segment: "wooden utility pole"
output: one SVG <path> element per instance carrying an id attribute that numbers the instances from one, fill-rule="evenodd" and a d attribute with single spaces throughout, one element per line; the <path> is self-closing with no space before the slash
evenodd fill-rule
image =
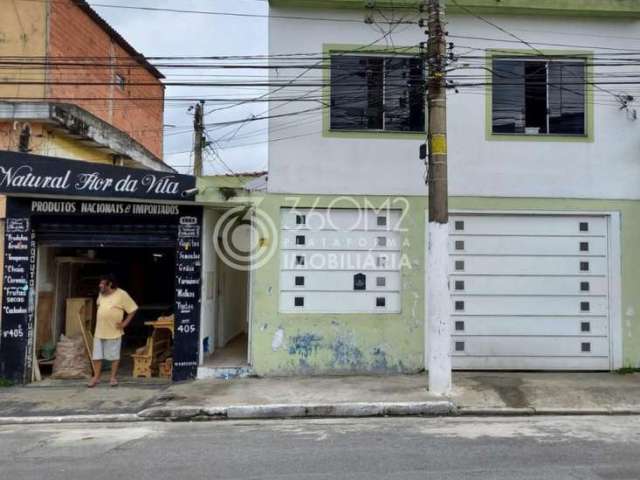
<path id="1" fill-rule="evenodd" d="M 193 149 L 194 153 L 194 176 L 202 176 L 203 172 L 203 154 L 205 146 L 204 121 L 204 101 L 200 100 L 195 106 L 194 121 L 194 145 Z"/>
<path id="2" fill-rule="evenodd" d="M 446 72 L 447 47 L 444 23 L 444 8 L 440 0 L 425 0 L 428 30 L 427 56 L 428 74 L 427 88 L 428 126 L 427 138 L 428 152 L 428 179 L 429 203 L 427 282 L 427 324 L 425 329 L 427 356 L 427 366 L 429 374 L 429 390 L 436 395 L 447 395 L 451 389 L 451 350 L 450 295 L 448 281 L 449 257 L 448 247 L 449 237 L 448 189 L 447 174 L 447 121 Z"/>

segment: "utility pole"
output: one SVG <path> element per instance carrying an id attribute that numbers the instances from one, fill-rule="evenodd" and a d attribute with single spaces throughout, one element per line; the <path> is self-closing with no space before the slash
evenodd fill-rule
<path id="1" fill-rule="evenodd" d="M 203 172 L 203 154 L 205 146 L 204 123 L 204 101 L 202 100 L 195 105 L 194 122 L 194 176 L 202 176 Z"/>
<path id="2" fill-rule="evenodd" d="M 425 5 L 428 16 L 427 26 L 428 30 L 427 54 L 428 74 L 427 88 L 428 128 L 427 136 L 428 154 L 428 174 L 427 178 L 429 201 L 427 281 L 427 324 L 425 329 L 429 386 L 429 391 L 437 395 L 445 395 L 450 393 L 452 380 L 451 351 L 450 295 L 448 278 L 449 260 L 448 244 L 449 238 L 448 188 L 447 173 L 447 121 L 446 70 L 447 48 L 444 25 L 444 6 L 440 0 L 425 0 Z"/>

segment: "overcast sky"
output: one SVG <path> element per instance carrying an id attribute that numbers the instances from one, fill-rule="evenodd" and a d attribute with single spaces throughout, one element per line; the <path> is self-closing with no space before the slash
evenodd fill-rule
<path id="1" fill-rule="evenodd" d="M 106 20 L 137 50 L 147 56 L 263 55 L 267 53 L 267 23 L 265 18 L 238 18 L 202 14 L 157 12 L 101 7 L 95 4 L 129 5 L 190 10 L 221 11 L 267 14 L 267 2 L 259 0 L 89 0 L 93 7 Z M 222 163 L 211 154 L 206 155 L 204 169 L 207 174 L 265 170 L 267 166 L 265 121 L 250 123 L 241 128 L 243 140 L 222 142 L 218 154 L 222 159 Z M 165 161 L 185 173 L 191 164 L 192 130 L 185 128 L 193 124 L 193 116 L 187 111 L 188 105 L 166 102 L 165 107 L 165 139 L 164 143 Z M 206 96 L 258 96 L 265 91 L 245 88 L 167 87 L 166 97 L 185 96 L 193 97 Z M 210 123 L 249 118 L 253 114 L 260 114 L 268 107 L 265 103 L 239 106 L 207 115 L 204 121 Z M 185 79 L 170 74 L 228 74 L 220 70 L 195 71 L 171 70 L 162 72 L 171 80 Z M 232 135 L 239 126 L 210 130 L 210 136 L 213 140 Z M 248 72 L 238 71 L 233 73 L 256 75 L 265 72 L 253 70 Z M 235 144 L 259 143 L 251 146 L 230 148 Z M 217 106 L 212 104 L 205 107 L 205 113 Z M 248 137 L 252 131 L 257 133 Z"/>

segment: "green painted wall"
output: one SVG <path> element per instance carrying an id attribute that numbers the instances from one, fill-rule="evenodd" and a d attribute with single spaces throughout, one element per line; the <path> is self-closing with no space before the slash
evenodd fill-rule
<path id="1" fill-rule="evenodd" d="M 257 375 L 306 374 L 368 372 L 372 373 L 417 372 L 423 368 L 423 334 L 424 314 L 423 291 L 424 287 L 423 252 L 425 221 L 424 214 L 426 203 L 423 198 L 411 198 L 391 207 L 406 205 L 408 213 L 403 220 L 402 227 L 408 230 L 403 243 L 402 254 L 411 260 L 411 268 L 402 272 L 402 313 L 373 315 L 350 314 L 346 315 L 316 314 L 278 314 L 280 257 L 277 250 L 269 262 L 255 273 L 253 289 L 254 297 L 252 336 L 252 363 Z M 298 207 L 327 207 L 336 197 L 297 196 L 287 202 L 287 195 L 267 195 L 258 207 L 274 221 L 276 228 L 280 230 L 280 208 L 294 205 L 298 200 Z M 284 342 L 274 351 L 271 345 L 277 329 L 284 330 Z M 368 204 L 380 209 L 386 199 L 382 197 L 367 197 Z M 345 208 L 355 208 L 351 200 L 334 206 Z M 364 206 L 364 197 L 353 197 L 359 204 Z M 275 239 L 270 239 L 273 248 Z"/>
<path id="2" fill-rule="evenodd" d="M 402 227 L 407 229 L 402 253 L 410 260 L 412 268 L 402 271 L 402 314 L 367 315 L 297 314 L 283 314 L 278 312 L 279 294 L 279 258 L 277 238 L 265 239 L 275 251 L 273 257 L 261 268 L 254 273 L 254 295 L 251 351 L 254 370 L 259 375 L 371 373 L 417 372 L 423 368 L 424 318 L 424 260 L 426 199 L 419 197 L 408 197 L 405 202 L 407 211 Z M 450 198 L 450 208 L 464 210 L 522 210 L 594 212 L 599 211 L 617 211 L 621 213 L 622 273 L 622 312 L 624 364 L 630 366 L 640 366 L 640 251 L 640 201 L 565 200 L 561 199 L 473 198 Z M 268 194 L 260 201 L 259 208 L 273 220 L 276 230 L 280 229 L 280 209 L 297 203 L 299 207 L 327 207 L 337 197 L 329 196 L 292 196 Z M 379 208 L 388 199 L 384 197 L 367 197 L 368 204 Z M 272 342 L 279 328 L 284 332 L 282 343 L 273 348 Z M 337 205 L 345 208 L 355 208 L 351 200 Z M 351 197 L 360 205 L 364 205 L 365 197 Z"/>

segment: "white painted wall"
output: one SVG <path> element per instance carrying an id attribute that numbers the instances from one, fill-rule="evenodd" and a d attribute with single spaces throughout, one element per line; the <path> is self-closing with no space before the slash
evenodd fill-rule
<path id="1" fill-rule="evenodd" d="M 620 110 L 610 94 L 597 90 L 595 96 L 595 143 L 485 141 L 485 101 L 484 88 L 449 95 L 449 117 L 450 191 L 451 195 L 633 199 L 640 199 L 640 121 L 632 121 Z M 269 191 L 281 193 L 365 194 L 425 194 L 424 167 L 418 159 L 419 140 L 380 139 L 373 136 L 367 139 L 322 138 L 322 112 L 315 111 L 301 115 L 271 119 L 269 127 Z M 543 49 L 578 50 L 602 52 L 632 48 L 635 44 L 630 38 L 640 38 L 640 22 L 634 20 L 543 17 L 517 17 L 495 16 L 488 19 L 526 39 L 565 46 L 538 46 Z M 325 44 L 369 44 L 380 38 L 382 34 L 371 25 L 271 18 L 269 25 L 269 54 L 321 53 Z M 472 17 L 450 16 L 448 28 L 450 34 L 506 40 L 511 42 L 449 38 L 456 43 L 456 51 L 482 55 L 485 48 L 522 49 L 526 47 L 492 27 Z M 272 14 L 363 19 L 363 12 L 303 10 L 272 8 Z M 425 39 L 423 32 L 416 25 L 402 25 L 389 38 L 397 46 L 412 46 Z M 308 102 L 275 102 L 271 103 L 272 115 L 311 109 L 320 104 Z M 276 94 L 291 98 L 307 93 L 317 98 L 322 91 L 314 87 L 286 88 Z M 272 82 L 291 78 L 303 72 L 298 70 L 274 70 L 270 71 Z M 621 93 L 640 94 L 637 87 L 611 85 L 602 87 Z M 323 70 L 314 69 L 301 76 L 303 80 L 320 80 Z M 596 73 L 611 73 L 604 67 L 596 67 Z M 483 70 L 472 70 L 469 74 L 482 74 Z M 620 67 L 612 67 L 616 73 L 624 70 Z M 282 65 L 283 60 L 271 60 Z"/>
<path id="2" fill-rule="evenodd" d="M 247 303 L 249 273 L 247 271 L 236 269 L 219 259 L 218 266 L 219 273 L 217 278 L 218 284 L 218 326 L 216 346 L 223 347 L 236 336 L 244 332 L 248 332 Z M 235 228 L 232 237 L 233 245 L 241 251 L 245 252 L 249 249 L 251 230 L 246 224 Z"/>
<path id="3" fill-rule="evenodd" d="M 209 209 L 204 209 L 203 215 L 202 256 L 202 289 L 201 296 L 202 300 L 201 307 L 200 344 L 200 363 L 201 365 L 205 358 L 213 353 L 215 348 L 215 326 L 217 310 L 216 307 L 216 271 L 217 257 L 213 242 L 213 230 L 216 222 L 220 216 L 219 212 Z M 209 351 L 205 353 L 203 347 L 203 341 L 208 338 Z"/>

